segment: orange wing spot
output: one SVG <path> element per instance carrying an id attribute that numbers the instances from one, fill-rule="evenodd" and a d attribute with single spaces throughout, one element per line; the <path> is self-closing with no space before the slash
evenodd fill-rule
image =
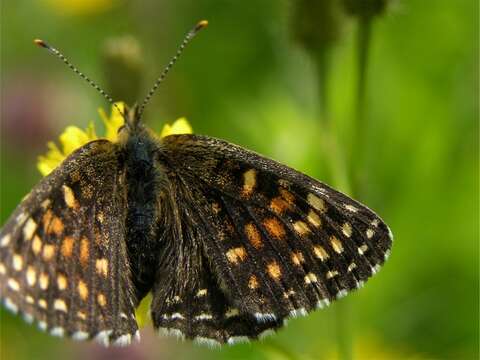
<path id="1" fill-rule="evenodd" d="M 272 263 L 267 264 L 267 271 L 271 278 L 278 280 L 281 276 L 281 269 L 279 265 L 276 261 L 270 262 Z"/>
<path id="2" fill-rule="evenodd" d="M 269 234 L 278 239 L 283 238 L 286 234 L 285 229 L 278 219 L 276 218 L 268 218 L 263 221 L 263 224 Z"/>
<path id="3" fill-rule="evenodd" d="M 97 297 L 97 302 L 98 300 L 99 305 L 103 307 L 106 306 L 106 302 L 107 304 L 106 298 L 104 294 L 100 293 Z"/>
<path id="4" fill-rule="evenodd" d="M 61 252 L 63 256 L 67 258 L 71 256 L 73 251 L 74 239 L 74 238 L 70 236 L 65 236 L 67 237 L 64 237 L 61 248 Z"/>
<path id="5" fill-rule="evenodd" d="M 257 249 L 261 248 L 263 246 L 262 239 L 260 233 L 257 228 L 253 223 L 248 223 L 245 227 L 245 232 L 251 244 Z"/>
<path id="6" fill-rule="evenodd" d="M 244 179 L 243 185 L 242 194 L 244 197 L 248 197 L 252 194 L 254 189 L 256 185 L 256 170 L 254 169 L 250 169 L 243 174 L 243 181 Z"/>
<path id="7" fill-rule="evenodd" d="M 291 256 L 292 262 L 296 265 L 301 265 L 305 260 L 303 254 L 299 251 L 297 252 L 292 252 Z"/>
<path id="8" fill-rule="evenodd" d="M 55 235 L 59 236 L 63 233 L 64 229 L 64 225 L 62 221 L 59 217 L 55 216 L 54 216 L 51 222 L 51 226 L 48 227 L 47 233 L 51 234 L 52 233 L 57 234 Z"/>
<path id="9" fill-rule="evenodd" d="M 226 256 L 229 261 L 234 264 L 237 264 L 245 259 L 247 255 L 244 247 L 236 247 L 238 248 L 233 248 L 226 252 Z"/>
<path id="10" fill-rule="evenodd" d="M 257 277 L 255 275 L 251 275 L 248 282 L 248 287 L 251 289 L 255 289 L 259 287 L 259 283 Z"/>
<path id="11" fill-rule="evenodd" d="M 292 194 L 287 190 L 286 189 L 280 188 L 279 191 L 282 197 L 291 205 L 293 205 L 295 200 L 295 196 Z"/>
<path id="12" fill-rule="evenodd" d="M 85 301 L 88 297 L 88 288 L 86 284 L 83 280 L 79 280 L 77 287 L 78 292 L 81 299 Z"/>
<path id="13" fill-rule="evenodd" d="M 52 212 L 49 208 L 44 214 L 42 218 L 42 221 L 44 232 L 47 233 L 50 226 L 51 220 L 52 222 L 53 214 Z"/>
<path id="14" fill-rule="evenodd" d="M 89 259 L 89 240 L 85 237 L 81 239 L 80 248 L 80 261 L 83 266 L 86 266 Z"/>
<path id="15" fill-rule="evenodd" d="M 341 242 L 337 237 L 332 235 L 330 238 L 330 241 L 331 245 L 335 252 L 336 252 L 339 254 L 343 252 L 344 251 L 343 246 Z"/>
<path id="16" fill-rule="evenodd" d="M 49 261 L 54 257 L 55 253 L 55 245 L 49 244 L 45 244 L 43 248 L 43 251 L 42 256 L 45 261 Z"/>
<path id="17" fill-rule="evenodd" d="M 282 214 L 287 210 L 291 210 L 291 205 L 281 197 L 276 197 L 271 200 L 271 201 L 269 206 L 271 210 L 277 214 L 281 215 Z"/>

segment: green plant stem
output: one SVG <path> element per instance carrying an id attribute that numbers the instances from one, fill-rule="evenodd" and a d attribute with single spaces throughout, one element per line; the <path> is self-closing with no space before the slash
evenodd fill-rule
<path id="1" fill-rule="evenodd" d="M 367 125 L 366 120 L 366 93 L 367 81 L 368 59 L 371 37 L 372 17 L 368 15 L 359 17 L 357 36 L 357 75 L 355 113 L 354 122 L 352 127 L 353 131 L 350 152 L 350 171 L 353 179 L 352 186 L 352 190 L 356 196 L 362 197 L 362 192 L 364 180 L 364 171 L 362 171 L 364 148 Z"/>
<path id="2" fill-rule="evenodd" d="M 319 104 L 320 127 L 322 142 L 322 152 L 328 164 L 332 185 L 344 192 L 350 193 L 351 189 L 348 177 L 348 168 L 344 156 L 339 147 L 337 138 L 330 120 L 328 104 L 328 94 L 329 56 L 328 49 L 324 49 L 316 54 L 316 59 L 318 82 Z M 349 319 L 349 303 L 344 300 L 338 303 L 334 309 L 335 317 L 337 345 L 340 360 L 352 360 L 352 336 Z"/>

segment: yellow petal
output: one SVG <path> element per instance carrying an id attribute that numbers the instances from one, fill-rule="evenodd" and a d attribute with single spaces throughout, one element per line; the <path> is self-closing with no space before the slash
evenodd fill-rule
<path id="1" fill-rule="evenodd" d="M 122 102 L 115 102 L 116 106 L 112 106 L 111 113 L 110 117 L 107 116 L 103 110 L 104 109 L 99 109 L 99 113 L 105 125 L 106 133 L 105 138 L 113 142 L 117 141 L 117 136 L 119 128 L 124 124 L 124 119 L 122 115 L 126 105 Z"/>
<path id="2" fill-rule="evenodd" d="M 151 319 L 149 311 L 152 300 L 152 296 L 149 292 L 146 297 L 142 299 L 141 303 L 140 304 L 137 308 L 135 312 L 135 314 L 138 326 L 140 328 L 144 326 L 148 325 L 151 323 Z"/>
<path id="3" fill-rule="evenodd" d="M 62 145 L 63 155 L 67 156 L 75 150 L 89 142 L 90 141 L 95 139 L 89 138 L 88 134 L 83 130 L 75 126 L 68 126 L 65 130 L 60 136 L 59 138 Z"/>
<path id="4" fill-rule="evenodd" d="M 172 125 L 166 124 L 163 128 L 160 136 L 163 137 L 176 134 L 192 134 L 193 132 L 192 128 L 187 119 L 183 117 L 176 120 Z"/>
<path id="5" fill-rule="evenodd" d="M 54 142 L 50 142 L 47 144 L 48 150 L 46 155 L 38 157 L 37 167 L 40 172 L 43 176 L 46 176 L 56 168 L 65 158 L 64 154 L 60 150 Z"/>

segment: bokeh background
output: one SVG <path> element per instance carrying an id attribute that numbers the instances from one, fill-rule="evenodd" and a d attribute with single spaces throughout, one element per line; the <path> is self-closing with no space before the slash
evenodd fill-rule
<path id="1" fill-rule="evenodd" d="M 49 337 L 4 310 L 0 310 L 0 359 L 109 359 L 478 359 L 479 282 L 478 277 L 479 210 L 478 173 L 478 78 L 478 1 L 366 0 L 267 0 L 253 1 L 205 0 L 189 1 L 68 0 L 2 1 L 1 14 L 1 109 L 0 222 L 4 222 L 22 198 L 41 177 L 36 168 L 37 155 L 45 153 L 47 141 L 56 139 L 67 124 L 85 127 L 90 120 L 101 126 L 97 108 L 110 109 L 102 97 L 52 56 L 32 45 L 32 39 L 40 37 L 59 48 L 82 70 L 118 98 L 130 103 L 143 97 L 186 33 L 199 19 L 208 19 L 211 25 L 193 41 L 147 108 L 146 121 L 158 132 L 164 123 L 186 115 L 197 133 L 223 138 L 269 156 L 348 192 L 378 212 L 392 228 L 396 239 L 389 262 L 364 288 L 327 309 L 290 322 L 288 326 L 263 342 L 213 350 L 157 336 L 148 328 L 142 330 L 143 342 L 126 349 L 105 350 L 98 346 Z"/>

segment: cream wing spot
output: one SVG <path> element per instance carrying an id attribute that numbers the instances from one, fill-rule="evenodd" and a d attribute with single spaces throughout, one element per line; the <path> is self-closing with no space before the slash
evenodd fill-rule
<path id="1" fill-rule="evenodd" d="M 42 256 L 45 261 L 49 261 L 54 257 L 55 253 L 55 245 L 47 244 L 46 243 L 43 247 L 43 249 Z"/>
<path id="2" fill-rule="evenodd" d="M 104 277 L 107 277 L 108 275 L 108 261 L 106 258 L 96 259 L 96 272 Z"/>
<path id="3" fill-rule="evenodd" d="M 310 228 L 308 226 L 305 222 L 301 221 L 296 221 L 293 225 L 294 229 L 297 233 L 298 234 L 302 236 L 311 232 Z"/>
<path id="4" fill-rule="evenodd" d="M 64 275 L 60 274 L 58 275 L 57 276 L 57 286 L 59 290 L 64 290 L 66 289 L 68 284 L 67 279 Z"/>
<path id="5" fill-rule="evenodd" d="M 14 291 L 18 291 L 20 290 L 20 286 L 17 280 L 13 279 L 14 278 L 9 278 L 7 284 L 10 289 Z"/>
<path id="6" fill-rule="evenodd" d="M 48 288 L 49 283 L 49 279 L 48 275 L 44 272 L 42 272 L 39 277 L 39 283 L 40 289 L 45 290 Z"/>
<path id="7" fill-rule="evenodd" d="M 314 273 L 309 273 L 305 276 L 304 280 L 306 284 L 316 283 L 318 279 Z"/>
<path id="8" fill-rule="evenodd" d="M 19 271 L 21 271 L 23 267 L 23 260 L 22 256 L 18 254 L 14 254 L 12 258 L 12 263 L 14 270 Z"/>
<path id="9" fill-rule="evenodd" d="M 78 292 L 80 297 L 83 301 L 87 300 L 88 296 L 88 288 L 86 284 L 83 280 L 79 280 L 78 282 L 77 289 Z"/>
<path id="10" fill-rule="evenodd" d="M 326 278 L 329 279 L 333 278 L 334 277 L 339 275 L 338 271 L 334 270 L 336 271 L 328 271 L 326 274 Z"/>
<path id="11" fill-rule="evenodd" d="M 320 227 L 322 223 L 320 218 L 317 213 L 313 210 L 310 210 L 308 214 L 307 219 L 311 225 L 312 224 L 314 227 L 318 228 Z"/>
<path id="12" fill-rule="evenodd" d="M 54 302 L 53 308 L 58 311 L 65 312 L 66 314 L 67 310 L 67 305 L 63 299 L 55 299 Z"/>
<path id="13" fill-rule="evenodd" d="M 35 255 L 37 255 L 41 252 L 42 248 L 42 242 L 39 236 L 35 235 L 32 242 L 32 250 Z"/>
<path id="14" fill-rule="evenodd" d="M 358 212 L 358 208 L 355 207 L 355 206 L 348 204 L 346 204 L 344 205 L 345 209 L 346 209 L 351 212 L 355 213 Z"/>
<path id="15" fill-rule="evenodd" d="M 307 196 L 307 202 L 315 209 L 323 213 L 324 212 L 326 211 L 326 205 L 324 200 L 315 195 L 311 193 L 310 192 Z"/>
<path id="16" fill-rule="evenodd" d="M 32 218 L 28 218 L 28 219 L 24 226 L 23 231 L 24 239 L 26 240 L 30 240 L 35 232 L 37 228 L 37 224 Z"/>
<path id="17" fill-rule="evenodd" d="M 38 302 L 37 301 L 39 307 L 43 309 L 47 309 L 48 305 L 45 299 L 39 299 Z"/>
<path id="18" fill-rule="evenodd" d="M 28 266 L 26 273 L 26 277 L 27 283 L 29 286 L 34 286 L 36 282 L 36 272 L 33 266 Z"/>
<path id="19" fill-rule="evenodd" d="M 254 188 L 256 185 L 256 170 L 254 169 L 248 169 L 243 175 L 243 187 L 242 192 L 243 196 L 248 197 L 253 193 Z"/>
<path id="20" fill-rule="evenodd" d="M 244 247 L 236 247 L 238 248 L 233 248 L 227 251 L 226 254 L 228 261 L 236 265 L 237 264 L 243 261 L 248 256 Z"/>
<path id="21" fill-rule="evenodd" d="M 11 234 L 7 234 L 3 236 L 0 241 L 0 247 L 5 247 L 9 245 L 11 241 Z"/>
<path id="22" fill-rule="evenodd" d="M 332 247 L 336 253 L 340 254 L 344 251 L 343 246 L 341 242 L 336 236 L 332 235 L 331 237 L 330 235 L 330 242 Z"/>
<path id="23" fill-rule="evenodd" d="M 343 224 L 342 228 L 342 232 L 347 238 L 351 237 L 352 233 L 352 227 L 350 223 L 347 222 Z"/>
<path id="24" fill-rule="evenodd" d="M 74 209 L 78 209 L 79 206 L 74 194 L 73 190 L 68 186 L 67 185 L 63 185 L 62 187 L 64 195 L 64 200 L 66 205 L 70 208 Z"/>
<path id="25" fill-rule="evenodd" d="M 6 268 L 4 264 L 0 262 L 0 273 L 1 275 L 5 275 L 6 273 Z"/>
<path id="26" fill-rule="evenodd" d="M 359 247 L 358 248 L 358 252 L 360 255 L 364 255 L 364 254 L 368 249 L 368 245 L 364 244 Z"/>
<path id="27" fill-rule="evenodd" d="M 302 264 L 305 260 L 303 255 L 302 252 L 298 251 L 296 252 L 292 252 L 291 255 L 291 259 L 294 264 L 298 266 Z"/>
<path id="28" fill-rule="evenodd" d="M 374 234 L 374 230 L 370 228 L 366 230 L 366 235 L 368 239 L 371 239 L 372 238 Z"/>
<path id="29" fill-rule="evenodd" d="M 323 247 L 319 245 L 315 245 L 313 248 L 315 256 L 322 261 L 324 261 L 328 259 L 329 257 L 329 255 Z"/>

